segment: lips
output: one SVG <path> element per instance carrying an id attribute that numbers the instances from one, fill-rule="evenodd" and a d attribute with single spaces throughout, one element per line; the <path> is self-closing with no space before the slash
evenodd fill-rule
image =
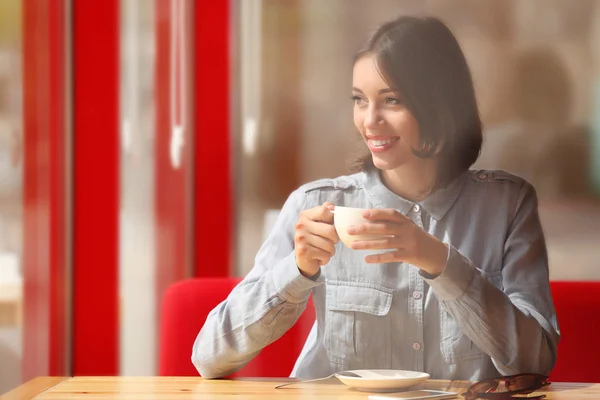
<path id="1" fill-rule="evenodd" d="M 392 148 L 399 139 L 399 137 L 367 137 L 367 142 L 369 149 L 373 152 L 383 152 L 388 150 Z"/>
<path id="2" fill-rule="evenodd" d="M 390 143 L 398 139 L 377 140 L 371 139 L 370 139 L 370 143 L 375 146 L 383 146 Z"/>

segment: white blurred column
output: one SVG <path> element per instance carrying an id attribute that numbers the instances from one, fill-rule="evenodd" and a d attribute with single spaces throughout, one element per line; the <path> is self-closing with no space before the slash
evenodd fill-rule
<path id="1" fill-rule="evenodd" d="M 157 375 L 157 323 L 155 278 L 156 274 L 155 251 L 154 180 L 154 104 L 152 96 L 154 81 L 155 0 L 121 0 L 121 179 L 120 240 L 120 374 L 127 376 L 140 376 Z"/>
<path id="2" fill-rule="evenodd" d="M 237 215 L 235 221 L 237 262 L 235 274 L 243 277 L 252 267 L 255 253 L 261 242 L 261 235 L 255 234 L 260 231 L 263 221 L 262 208 L 250 193 L 245 190 L 248 186 L 247 180 L 254 181 L 257 152 L 261 146 L 260 141 L 265 141 L 265 129 L 269 126 L 263 122 L 262 107 L 263 98 L 262 89 L 262 52 L 263 44 L 262 39 L 263 29 L 262 24 L 263 0 L 241 0 L 235 3 L 239 24 L 234 24 L 236 37 L 240 40 L 236 50 L 239 55 L 239 84 L 232 89 L 239 92 L 232 97 L 240 99 L 238 104 L 240 117 L 239 124 L 240 135 L 239 140 L 241 153 L 237 159 L 241 160 L 238 170 L 242 176 L 235 180 L 237 185 L 236 192 L 240 194 L 235 198 Z"/>

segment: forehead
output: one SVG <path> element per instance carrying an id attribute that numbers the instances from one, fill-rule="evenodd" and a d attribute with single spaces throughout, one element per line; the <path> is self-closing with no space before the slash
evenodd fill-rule
<path id="1" fill-rule="evenodd" d="M 355 64 L 353 70 L 353 86 L 363 91 L 369 91 L 373 90 L 377 91 L 389 88 L 389 86 L 382 77 L 378 68 L 375 59 L 372 57 L 368 56 L 359 59 Z"/>

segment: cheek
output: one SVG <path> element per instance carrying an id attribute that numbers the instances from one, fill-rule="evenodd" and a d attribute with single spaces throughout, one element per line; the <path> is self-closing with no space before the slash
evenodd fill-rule
<path id="1" fill-rule="evenodd" d="M 355 109 L 353 112 L 353 118 L 355 127 L 361 132 L 363 131 L 364 121 L 364 115 Z"/>
<path id="2" fill-rule="evenodd" d="M 395 125 L 397 133 L 405 139 L 412 147 L 417 148 L 419 145 L 420 140 L 419 127 L 417 121 L 413 118 L 411 114 L 407 112 L 403 112 L 396 121 Z"/>

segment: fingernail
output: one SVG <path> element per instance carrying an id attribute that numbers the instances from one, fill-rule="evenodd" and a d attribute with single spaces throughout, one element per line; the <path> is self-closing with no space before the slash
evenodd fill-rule
<path id="1" fill-rule="evenodd" d="M 348 232 L 349 234 L 353 234 L 357 231 L 356 230 L 355 226 L 349 226 L 348 228 Z"/>
<path id="2" fill-rule="evenodd" d="M 365 217 L 366 218 L 371 216 L 371 212 L 370 211 L 367 211 L 363 212 L 363 217 Z"/>

